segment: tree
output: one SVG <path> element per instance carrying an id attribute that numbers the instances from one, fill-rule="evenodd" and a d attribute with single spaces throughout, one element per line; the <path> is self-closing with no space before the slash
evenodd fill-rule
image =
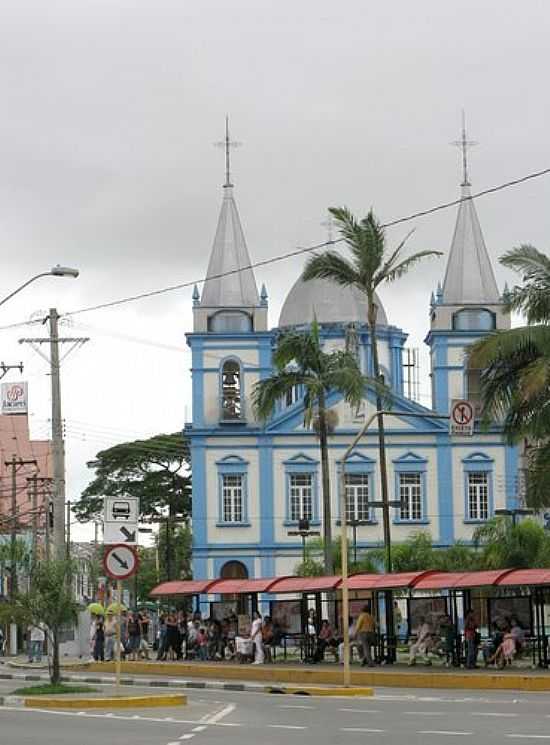
<path id="1" fill-rule="evenodd" d="M 319 576 L 332 574 L 326 570 L 321 558 L 325 556 L 325 544 L 323 538 L 310 541 L 306 544 L 305 559 L 295 566 L 294 573 L 298 576 Z M 350 573 L 379 573 L 383 561 L 378 550 L 371 549 L 362 553 L 357 562 L 353 562 L 352 557 L 348 557 L 348 565 Z M 342 560 L 342 549 L 341 538 L 339 537 L 330 543 L 333 572 L 337 574 L 341 574 Z M 348 554 L 351 548 L 348 544 Z"/>
<path id="2" fill-rule="evenodd" d="M 513 568 L 535 568 L 550 567 L 550 538 L 541 525 L 533 520 L 526 519 L 515 524 L 507 517 L 496 517 L 477 529 L 474 534 L 474 541 L 479 548 L 482 567 L 488 569 Z"/>
<path id="3" fill-rule="evenodd" d="M 21 625 L 36 625 L 43 624 L 46 628 L 48 642 L 52 650 L 52 661 L 50 667 L 51 684 L 60 683 L 60 665 L 59 654 L 60 632 L 64 626 L 76 623 L 78 616 L 79 604 L 75 601 L 73 591 L 73 577 L 75 573 L 74 563 L 69 560 L 51 560 L 47 562 L 39 562 L 31 568 L 30 589 L 26 594 L 18 593 L 9 601 L 0 605 L 0 611 L 3 621 L 17 623 Z"/>
<path id="4" fill-rule="evenodd" d="M 192 535 L 189 527 L 185 525 L 175 529 L 167 542 L 166 530 L 167 522 L 161 524 L 160 530 L 155 536 L 155 545 L 148 547 L 140 547 L 139 552 L 140 561 L 138 573 L 136 578 L 137 594 L 139 601 L 146 601 L 152 589 L 161 582 L 172 578 L 183 579 L 188 579 L 192 577 L 191 566 L 191 549 Z"/>
<path id="5" fill-rule="evenodd" d="M 325 543 L 324 562 L 326 571 L 332 574 L 333 564 L 330 549 L 332 538 L 332 526 L 328 453 L 329 415 L 326 401 L 329 393 L 338 391 L 352 407 L 357 407 L 362 400 L 366 379 L 361 373 L 355 356 L 348 352 L 340 351 L 323 353 L 318 323 L 314 321 L 308 333 L 289 332 L 280 336 L 273 357 L 276 370 L 271 376 L 258 382 L 253 391 L 253 403 L 258 417 L 264 421 L 270 417 L 277 402 L 296 387 L 301 387 L 305 390 L 304 399 L 304 424 L 308 428 L 317 417 L 321 462 L 323 510 L 323 534 Z"/>
<path id="6" fill-rule="evenodd" d="M 550 268 L 550 259 L 531 245 L 521 245 L 504 254 L 500 260 L 503 265 L 521 273 L 523 282 L 506 294 L 507 310 L 521 312 L 527 320 L 527 325 L 490 334 L 472 346 L 469 356 L 470 367 L 482 370 L 481 385 L 484 421 L 486 425 L 496 420 L 501 422 L 509 443 L 517 443 L 526 438 L 532 445 L 528 462 L 529 467 L 526 488 L 526 501 L 529 506 L 538 509 L 550 506 Z"/>
<path id="7" fill-rule="evenodd" d="M 179 433 L 157 435 L 146 440 L 140 440 L 120 444 L 98 453 L 95 461 L 88 465 L 96 470 L 94 479 L 86 488 L 73 509 L 78 520 L 84 522 L 100 518 L 103 510 L 103 498 L 107 496 L 139 498 L 141 517 L 155 519 L 167 511 L 172 520 L 180 516 L 186 519 L 190 516 L 191 503 L 190 456 L 187 440 Z"/>
<path id="8" fill-rule="evenodd" d="M 424 258 L 443 255 L 436 251 L 422 251 L 402 259 L 402 251 L 409 235 L 392 251 L 388 251 L 384 229 L 371 210 L 366 217 L 358 221 L 347 208 L 330 208 L 330 212 L 334 218 L 342 236 L 352 255 L 350 261 L 332 249 L 313 256 L 308 260 L 303 275 L 305 281 L 320 278 L 330 280 L 344 287 L 355 287 L 366 296 L 368 307 L 367 323 L 370 331 L 373 369 L 375 381 L 379 384 L 375 389 L 377 411 L 383 411 L 383 397 L 381 386 L 384 382 L 380 372 L 376 330 L 377 307 L 376 290 L 381 284 L 399 279 Z M 383 503 L 384 540 L 386 552 L 386 570 L 391 572 L 391 541 L 384 424 L 383 414 L 377 416 L 382 499 Z"/>

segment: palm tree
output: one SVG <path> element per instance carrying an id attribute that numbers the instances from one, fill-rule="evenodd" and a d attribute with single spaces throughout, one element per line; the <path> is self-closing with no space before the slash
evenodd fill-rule
<path id="1" fill-rule="evenodd" d="M 339 391 L 350 406 L 357 407 L 362 399 L 367 379 L 362 375 L 354 355 L 347 352 L 337 351 L 330 353 L 323 353 L 318 325 L 315 319 L 308 333 L 289 332 L 280 336 L 273 357 L 276 369 L 272 376 L 258 382 L 253 390 L 253 404 L 259 419 L 265 421 L 270 417 L 277 402 L 297 386 L 304 388 L 304 425 L 309 428 L 315 419 L 319 437 L 322 480 L 324 554 L 325 570 L 330 574 L 334 570 L 331 549 L 332 538 L 330 480 L 328 457 L 328 437 L 330 426 L 326 399 L 330 392 Z"/>
<path id="2" fill-rule="evenodd" d="M 504 254 L 499 261 L 505 266 L 521 273 L 523 282 L 505 295 L 508 310 L 524 313 L 527 325 L 489 334 L 470 348 L 469 363 L 474 368 L 482 370 L 481 387 L 484 419 L 486 424 L 494 420 L 501 421 L 507 440 L 513 444 L 525 439 L 536 445 L 530 451 L 527 487 L 527 504 L 535 509 L 550 506 L 550 267 L 550 259 L 531 245 L 522 245 Z"/>
<path id="3" fill-rule="evenodd" d="M 305 281 L 318 278 L 329 279 L 344 287 L 355 287 L 366 296 L 368 306 L 367 319 L 371 340 L 372 366 L 375 380 L 379 385 L 375 387 L 377 412 L 383 410 L 383 394 L 381 388 L 383 381 L 380 371 L 376 331 L 377 306 L 376 291 L 381 284 L 394 281 L 406 274 L 413 266 L 424 258 L 442 255 L 436 251 L 421 251 L 403 259 L 401 254 L 409 235 L 393 251 L 388 251 L 384 229 L 371 210 L 366 217 L 358 221 L 347 208 L 331 208 L 330 211 L 352 255 L 351 261 L 333 250 L 312 256 L 307 263 L 303 275 Z M 383 414 L 377 416 L 382 498 L 383 504 L 384 541 L 386 554 L 386 571 L 391 571 L 391 555 L 387 473 L 385 450 L 385 438 Z"/>
<path id="4" fill-rule="evenodd" d="M 474 534 L 474 543 L 480 550 L 480 564 L 487 569 L 510 568 L 535 568 L 548 567 L 550 563 L 550 538 L 542 526 L 533 520 L 527 519 L 516 524 L 507 517 L 496 517 L 477 529 Z"/>

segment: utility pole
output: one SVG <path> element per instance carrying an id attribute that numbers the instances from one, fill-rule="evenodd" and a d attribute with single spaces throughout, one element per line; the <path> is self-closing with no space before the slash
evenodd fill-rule
<path id="1" fill-rule="evenodd" d="M 10 597 L 13 597 L 17 589 L 17 573 L 16 550 L 18 522 L 17 521 L 17 473 L 20 468 L 26 465 L 32 465 L 37 466 L 37 461 L 34 459 L 27 460 L 19 458 L 14 454 L 11 460 L 5 462 L 6 467 L 12 467 L 11 482 L 11 519 L 12 521 L 11 531 L 10 569 Z"/>
<path id="2" fill-rule="evenodd" d="M 32 505 L 32 565 L 35 566 L 37 562 L 38 532 L 38 481 L 36 476 L 33 478 L 29 478 L 28 481 L 31 489 Z"/>
<path id="3" fill-rule="evenodd" d="M 71 501 L 69 500 L 66 504 L 66 554 L 68 560 L 71 555 Z"/>
<path id="4" fill-rule="evenodd" d="M 55 308 L 50 308 L 47 320 L 49 320 L 49 338 L 28 338 L 20 339 L 18 343 L 28 343 L 50 364 L 51 382 L 52 428 L 53 485 L 52 498 L 54 515 L 53 540 L 56 558 L 63 558 L 66 552 L 65 545 L 65 452 L 64 444 L 61 405 L 60 362 L 59 345 L 65 343 L 71 344 L 66 356 L 75 348 L 89 341 L 88 337 L 60 338 L 58 324 L 60 316 Z M 42 351 L 39 346 L 48 342 L 50 349 L 49 359 Z"/>

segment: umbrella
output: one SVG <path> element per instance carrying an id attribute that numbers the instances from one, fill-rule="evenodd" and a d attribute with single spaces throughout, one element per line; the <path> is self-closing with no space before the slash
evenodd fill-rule
<path id="1" fill-rule="evenodd" d="M 116 614 L 120 612 L 124 612 L 128 609 L 122 604 L 117 602 L 112 602 L 107 608 L 107 613 L 112 614 Z"/>
<path id="2" fill-rule="evenodd" d="M 88 605 L 87 609 L 91 614 L 96 615 L 103 615 L 105 614 L 105 610 L 103 606 L 98 602 L 94 602 L 89 605 Z"/>

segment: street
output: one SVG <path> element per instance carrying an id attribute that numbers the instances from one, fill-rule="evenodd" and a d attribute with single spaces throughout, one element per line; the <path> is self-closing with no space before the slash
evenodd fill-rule
<path id="1" fill-rule="evenodd" d="M 192 739 L 199 745 L 208 745 L 222 741 L 231 745 L 254 743 L 273 745 L 294 740 L 321 745 L 336 743 L 364 743 L 366 739 L 391 745 L 411 745 L 437 744 L 458 739 L 481 743 L 550 739 L 548 703 L 546 694 L 519 694 L 504 692 L 433 691 L 378 689 L 374 698 L 314 698 L 203 690 L 189 692 L 189 705 L 181 708 L 98 711 L 49 711 L 5 707 L 0 710 L 0 743 L 4 745 L 94 745 L 101 741 L 113 745 L 176 745 Z M 0 696 L 9 693 L 17 686 L 13 681 L 0 681 Z M 105 692 L 112 692 L 112 686 L 105 686 Z"/>

